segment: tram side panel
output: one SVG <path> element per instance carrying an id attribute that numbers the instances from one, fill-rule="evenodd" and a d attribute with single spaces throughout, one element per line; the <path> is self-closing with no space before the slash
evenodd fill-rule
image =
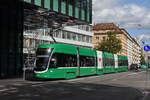
<path id="1" fill-rule="evenodd" d="M 100 51 L 95 52 L 97 53 L 97 69 L 96 73 L 99 75 L 103 74 L 104 72 L 103 59 L 103 55 L 102 57 L 103 53 L 104 52 Z"/>
<path id="2" fill-rule="evenodd" d="M 96 63 L 95 58 L 95 51 L 94 51 L 91 49 L 83 48 L 79 47 L 79 66 L 80 64 L 79 69 L 79 76 L 85 76 L 92 75 L 96 74 L 96 66 L 95 61 Z"/>
<path id="3" fill-rule="evenodd" d="M 77 76 L 77 54 L 76 47 L 72 46 L 64 45 L 63 47 L 59 48 L 59 47 L 54 49 L 53 53 L 52 60 L 54 57 L 57 61 L 56 64 L 56 68 L 53 68 L 49 70 L 51 71 L 55 71 L 52 73 L 54 74 L 50 76 L 56 78 L 66 78 L 64 79 L 76 78 Z"/>
<path id="4" fill-rule="evenodd" d="M 77 56 L 76 47 L 68 45 L 56 44 L 49 44 L 51 49 L 52 47 L 53 49 L 53 50 L 49 59 L 49 63 L 48 68 L 45 72 L 41 73 L 43 72 L 35 72 L 35 76 L 39 78 L 55 78 L 53 79 L 60 78 L 64 78 L 66 79 L 73 78 L 77 77 Z"/>
<path id="5" fill-rule="evenodd" d="M 127 71 L 128 67 L 127 66 L 127 57 L 123 56 L 118 56 L 110 53 L 98 51 L 93 51 L 95 50 L 85 48 L 77 47 L 71 45 L 59 44 L 43 44 L 39 46 L 38 49 L 39 51 L 41 48 L 42 53 L 38 54 L 37 52 L 37 57 L 39 59 L 38 57 L 49 57 L 45 59 L 47 59 L 47 61 L 45 64 L 45 60 L 38 60 L 37 61 L 36 65 L 41 65 L 39 66 L 40 71 L 35 70 L 35 77 L 40 78 L 55 78 L 53 79 L 59 78 L 63 78 L 68 79 L 75 78 L 78 76 L 82 76 L 95 75 L 95 74 L 99 75 L 105 73 L 109 73 L 121 71 Z M 42 54 L 49 54 L 47 55 L 40 55 Z M 42 70 L 40 69 L 44 67 L 44 69 Z M 97 57 L 97 59 L 94 58 Z M 97 61 L 97 65 L 96 63 Z"/>
<path id="6" fill-rule="evenodd" d="M 118 71 L 120 72 L 124 71 L 128 71 L 128 60 L 127 56 L 124 56 L 118 55 L 118 67 L 119 65 Z"/>
<path id="7" fill-rule="evenodd" d="M 104 52 L 103 53 L 103 63 L 104 69 L 104 73 L 110 73 L 114 72 L 114 55 L 112 53 Z"/>

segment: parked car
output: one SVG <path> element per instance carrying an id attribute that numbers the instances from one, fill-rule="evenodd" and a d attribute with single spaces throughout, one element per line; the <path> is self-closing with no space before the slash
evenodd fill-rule
<path id="1" fill-rule="evenodd" d="M 138 64 L 131 64 L 130 69 L 131 70 L 138 70 Z"/>
<path id="2" fill-rule="evenodd" d="M 140 68 L 143 69 L 145 69 L 149 67 L 145 65 L 141 65 Z"/>

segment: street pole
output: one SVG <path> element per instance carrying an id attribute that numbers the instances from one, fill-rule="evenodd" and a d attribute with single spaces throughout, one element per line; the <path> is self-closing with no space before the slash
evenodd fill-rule
<path id="1" fill-rule="evenodd" d="M 23 71 L 23 80 L 25 81 L 26 80 L 25 77 L 25 66 L 24 64 Z"/>
<path id="2" fill-rule="evenodd" d="M 146 62 L 146 67 L 147 65 L 146 72 L 146 86 L 148 90 L 150 86 L 150 72 L 148 68 L 148 55 L 147 53 Z"/>

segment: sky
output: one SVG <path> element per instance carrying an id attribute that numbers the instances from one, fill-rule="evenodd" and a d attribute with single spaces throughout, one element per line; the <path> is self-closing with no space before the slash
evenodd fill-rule
<path id="1" fill-rule="evenodd" d="M 131 36 L 136 37 L 147 37 L 144 39 L 147 39 L 148 35 L 150 38 L 150 0 L 93 0 L 93 22 L 102 23 L 108 22 L 112 22 L 121 28 L 125 28 Z"/>

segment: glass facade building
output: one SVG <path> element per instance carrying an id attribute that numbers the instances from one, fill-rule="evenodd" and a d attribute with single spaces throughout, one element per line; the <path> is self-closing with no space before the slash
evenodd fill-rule
<path id="1" fill-rule="evenodd" d="M 61 30 L 54 32 L 53 37 L 56 39 L 57 43 L 62 43 L 74 45 L 82 47 L 92 48 L 92 26 L 88 25 L 78 25 L 76 26 L 68 26 Z M 28 53 L 27 48 L 29 48 L 33 49 L 33 52 L 32 52 L 34 55 L 34 49 L 36 49 L 39 44 L 46 43 L 52 43 L 54 42 L 49 35 L 48 32 L 50 32 L 50 28 L 46 28 L 46 29 L 27 30 L 24 31 L 24 53 Z M 39 35 L 36 35 L 37 34 Z"/>
<path id="2" fill-rule="evenodd" d="M 46 18 L 51 16 L 42 15 L 39 14 L 38 10 L 44 9 L 44 11 L 49 11 L 55 13 L 55 15 L 57 15 L 61 16 L 60 18 L 66 17 L 70 20 L 76 20 L 81 24 L 80 22 L 87 23 L 85 24 L 90 24 L 92 21 L 92 0 L 15 0 L 15 2 L 12 0 L 0 0 L 5 2 L 7 3 L 1 6 L 3 7 L 0 7 L 0 11 L 3 13 L 1 17 L 1 25 L 2 27 L 0 41 L 1 47 L 0 51 L 1 55 L 0 60 L 0 78 L 3 77 L 10 77 L 16 75 L 22 74 L 23 70 L 23 46 L 26 47 L 31 46 L 31 48 L 36 46 L 41 43 L 51 43 L 50 36 L 49 36 L 47 31 L 50 31 L 43 28 L 51 28 L 52 25 L 49 25 L 52 20 L 55 20 L 52 18 Z M 87 35 L 83 31 L 83 34 L 81 33 L 64 30 L 63 31 L 55 32 L 54 36 L 57 40 L 58 41 L 64 41 L 69 44 L 72 40 L 72 43 L 78 44 L 78 42 L 82 42 L 82 45 L 86 44 L 91 46 L 91 35 Z M 31 33 L 36 30 L 39 32 L 42 38 L 37 37 L 36 41 L 34 36 L 27 33 Z M 79 27 L 77 26 L 73 26 L 79 28 L 82 30 L 89 30 L 91 29 L 83 26 Z M 23 32 L 26 32 L 27 38 L 25 38 Z M 32 32 L 29 31 L 31 30 Z"/>
<path id="3" fill-rule="evenodd" d="M 68 16 L 72 18 L 80 20 L 88 23 L 92 23 L 92 0 L 24 0 L 24 2 L 30 3 L 34 5 L 40 6 L 41 7 L 55 12 L 61 14 Z"/>
<path id="4" fill-rule="evenodd" d="M 16 0 L 16 2 L 15 2 L 12 0 L 0 0 L 3 1 L 3 5 L 0 8 L 0 12 L 2 13 L 1 18 L 1 28 L 0 45 L 0 78 L 5 78 L 9 77 L 16 76 L 20 75 L 22 73 L 23 61 L 22 57 L 23 53 L 23 34 L 23 8 L 22 3 Z"/>

